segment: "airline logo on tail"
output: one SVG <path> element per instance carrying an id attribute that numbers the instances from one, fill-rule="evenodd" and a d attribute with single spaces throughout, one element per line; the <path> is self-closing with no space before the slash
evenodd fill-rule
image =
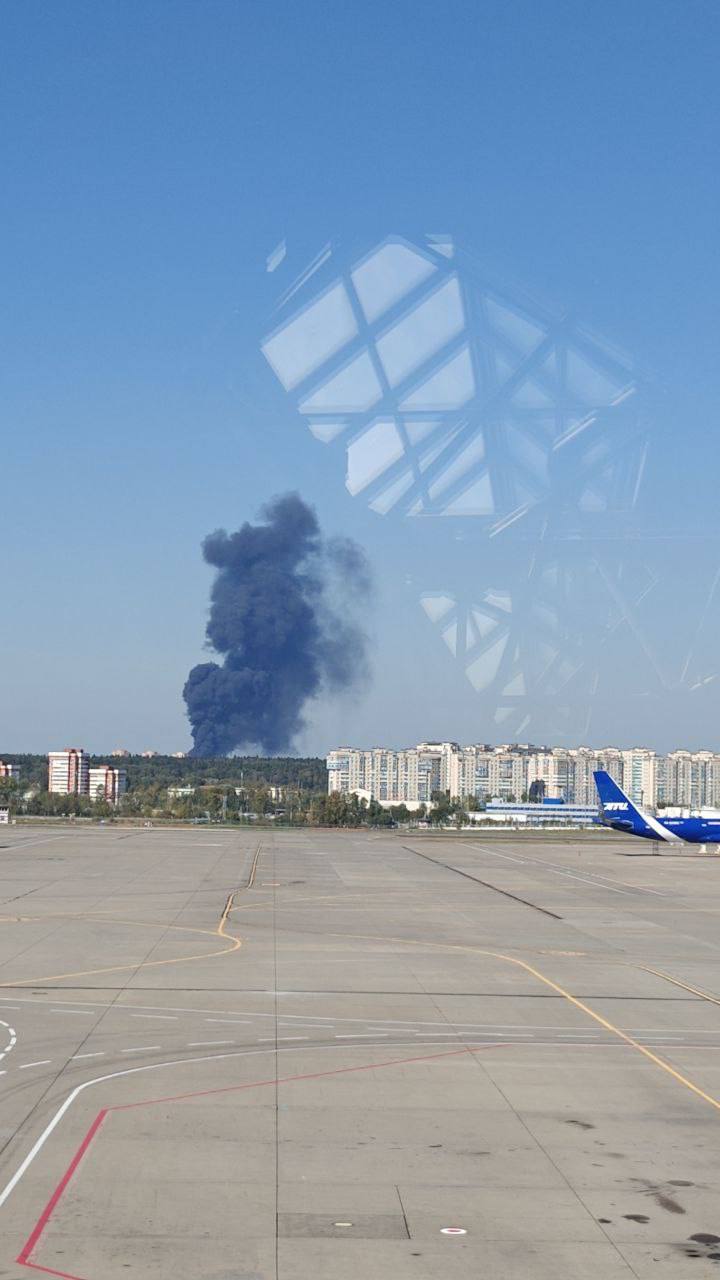
<path id="1" fill-rule="evenodd" d="M 594 771 L 594 778 L 600 802 L 601 816 L 606 825 L 637 835 L 657 840 L 670 841 L 679 841 L 681 837 L 658 820 L 635 805 L 606 771 Z"/>

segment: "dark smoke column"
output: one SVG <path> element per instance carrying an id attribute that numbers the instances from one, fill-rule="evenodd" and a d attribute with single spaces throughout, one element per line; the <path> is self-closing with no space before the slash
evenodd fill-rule
<path id="1" fill-rule="evenodd" d="M 352 617 L 352 609 L 369 594 L 370 578 L 364 554 L 354 543 L 344 539 L 323 539 L 314 511 L 294 492 L 273 499 L 260 512 L 263 524 L 244 524 L 236 533 L 214 532 L 203 541 L 203 558 L 218 570 L 212 589 L 210 616 L 206 631 L 209 646 L 224 659 L 221 665 L 211 661 L 192 668 L 183 691 L 194 742 L 192 754 L 200 756 L 223 755 L 249 745 L 274 754 L 288 749 L 303 726 L 302 709 L 320 690 L 345 690 L 367 671 L 365 634 Z"/>

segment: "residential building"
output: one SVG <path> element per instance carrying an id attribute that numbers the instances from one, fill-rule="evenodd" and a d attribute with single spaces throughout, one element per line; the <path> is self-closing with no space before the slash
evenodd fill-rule
<path id="1" fill-rule="evenodd" d="M 455 743 L 421 743 L 417 747 L 398 751 L 381 748 L 362 750 L 343 748 L 330 752 L 327 758 L 328 792 L 357 793 L 365 792 L 380 803 L 398 804 L 408 802 L 429 803 L 434 792 L 449 789 L 449 759 L 459 748 Z"/>
<path id="2" fill-rule="evenodd" d="M 18 765 L 0 761 L 0 779 L 18 780 L 20 775 L 20 769 Z"/>
<path id="3" fill-rule="evenodd" d="M 608 772 L 633 800 L 647 808 L 674 804 L 693 810 L 720 806 L 720 753 L 678 750 L 664 757 L 647 748 L 542 747 L 517 743 L 492 746 L 485 743 L 463 746 L 450 742 L 422 742 L 413 748 L 397 751 L 377 747 L 367 751 L 346 747 L 330 752 L 327 759 L 329 791 L 363 794 L 385 804 L 430 803 L 434 792 L 443 791 L 462 800 L 496 798 L 500 800 L 560 800 L 570 805 L 598 808 L 593 773 L 600 768 Z"/>
<path id="4" fill-rule="evenodd" d="M 637 803 L 641 805 L 654 805 L 656 796 L 656 753 L 650 750 L 641 748 L 637 748 L 622 752 L 623 769 L 621 786 L 628 796 Z"/>
<path id="5" fill-rule="evenodd" d="M 49 752 L 48 757 L 48 791 L 57 794 L 70 794 L 87 795 L 89 791 L 89 762 L 87 754 L 83 748 L 69 748 L 61 751 Z"/>
<path id="6" fill-rule="evenodd" d="M 89 768 L 89 786 L 88 791 L 91 798 L 95 800 L 104 800 L 111 804 L 117 804 L 127 788 L 127 775 L 125 770 L 108 765 L 103 765 Z"/>

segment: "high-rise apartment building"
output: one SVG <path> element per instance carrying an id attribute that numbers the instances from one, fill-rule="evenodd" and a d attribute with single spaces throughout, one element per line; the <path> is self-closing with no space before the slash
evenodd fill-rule
<path id="1" fill-rule="evenodd" d="M 574 805 L 597 805 L 593 772 L 602 768 L 638 803 L 649 808 L 659 805 L 676 805 L 695 809 L 720 806 L 720 753 L 677 751 L 663 757 L 646 748 L 546 748 L 523 744 L 458 746 L 454 743 L 424 743 L 400 752 L 378 748 L 365 752 L 346 747 L 328 754 L 329 791 L 361 792 L 385 804 L 430 802 L 434 792 L 443 791 L 462 800 L 542 798 L 561 800 Z"/>
<path id="2" fill-rule="evenodd" d="M 654 804 L 656 795 L 656 753 L 650 750 L 641 748 L 622 751 L 623 769 L 621 786 L 628 796 L 637 803 L 641 805 Z"/>
<path id="3" fill-rule="evenodd" d="M 125 770 L 107 765 L 89 768 L 89 794 L 92 799 L 99 800 L 105 800 L 111 804 L 117 804 L 122 794 L 127 790 L 127 775 Z"/>
<path id="4" fill-rule="evenodd" d="M 19 779 L 20 773 L 20 769 L 18 765 L 0 761 L 0 779 L 3 778 L 13 780 Z"/>
<path id="5" fill-rule="evenodd" d="M 48 791 L 57 794 L 70 794 L 87 795 L 89 790 L 89 762 L 87 754 L 84 749 L 70 748 L 62 751 L 50 752 L 48 756 Z"/>
<path id="6" fill-rule="evenodd" d="M 329 793 L 364 793 L 382 803 L 429 803 L 434 792 L 449 789 L 449 759 L 459 748 L 455 743 L 423 743 L 414 748 L 402 750 L 378 748 L 366 750 L 343 748 L 330 752 L 327 759 Z"/>

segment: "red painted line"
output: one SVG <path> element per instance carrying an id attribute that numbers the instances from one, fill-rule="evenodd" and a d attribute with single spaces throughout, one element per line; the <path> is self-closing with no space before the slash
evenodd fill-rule
<path id="1" fill-rule="evenodd" d="M 467 1046 L 452 1051 L 393 1060 L 331 1070 L 249 1082 L 244 1084 L 144 1100 L 134 1103 L 104 1108 L 96 1116 L 62 1177 L 53 1192 L 16 1260 L 17 1264 L 57 1277 L 61 1280 L 84 1280 L 75 1274 L 61 1271 L 31 1261 L 31 1255 L 37 1246 L 72 1178 L 108 1113 L 161 1103 L 178 1102 L 191 1099 L 268 1086 L 317 1079 L 362 1071 L 375 1070 L 398 1065 L 407 1065 L 506 1047 L 503 1043 L 473 1047 Z"/>
<path id="2" fill-rule="evenodd" d="M 67 1273 L 29 1261 L 28 1261 L 21 1264 L 21 1265 L 52 1276 L 60 1278 L 60 1280 L 85 1280 L 85 1278 L 79 1276 L 74 1273 Z"/>
<path id="3" fill-rule="evenodd" d="M 103 1109 L 96 1116 L 62 1177 L 59 1181 L 16 1260 L 21 1265 L 36 1265 L 29 1262 L 30 1257 L 51 1218 L 54 1211 L 107 1114 L 107 1109 Z"/>
<path id="4" fill-rule="evenodd" d="M 483 1049 L 493 1049 L 507 1046 L 502 1043 L 472 1047 L 468 1046 L 453 1051 L 335 1069 L 329 1071 L 301 1074 L 285 1077 L 275 1077 L 238 1085 L 142 1100 L 134 1103 L 108 1107 L 107 1112 L 121 1111 L 161 1103 L 178 1102 L 191 1099 L 268 1086 L 323 1078 L 338 1075 L 378 1069 L 399 1065 L 406 1065 L 477 1052 Z"/>

